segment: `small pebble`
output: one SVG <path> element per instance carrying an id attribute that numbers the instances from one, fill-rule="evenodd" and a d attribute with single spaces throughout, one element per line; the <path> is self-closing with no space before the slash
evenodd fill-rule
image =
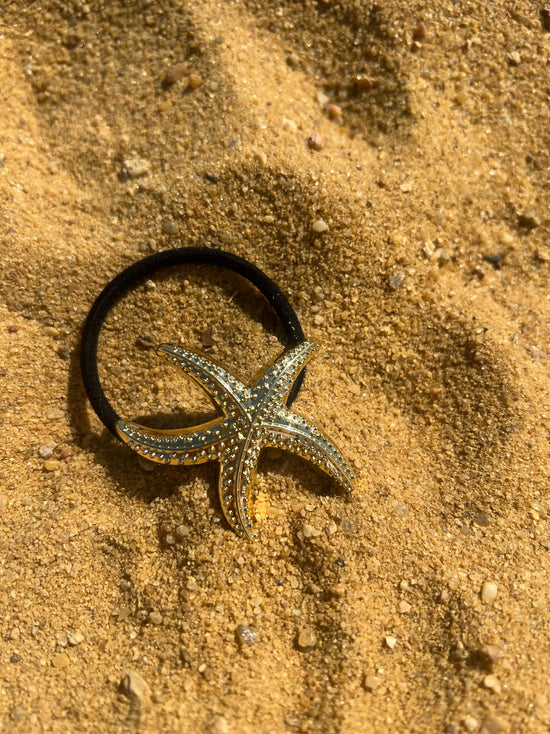
<path id="1" fill-rule="evenodd" d="M 149 621 L 154 625 L 161 625 L 163 622 L 163 618 L 162 614 L 157 611 L 152 611 L 149 615 Z"/>
<path id="2" fill-rule="evenodd" d="M 150 693 L 150 689 L 148 685 L 141 675 L 137 671 L 130 670 L 122 678 L 119 688 L 122 693 L 129 698 L 134 698 L 141 700 L 147 697 Z"/>
<path id="3" fill-rule="evenodd" d="M 540 226 L 541 223 L 539 218 L 535 214 L 530 212 L 519 213 L 517 221 L 519 227 L 530 231 Z"/>
<path id="4" fill-rule="evenodd" d="M 179 655 L 181 661 L 186 667 L 191 668 L 193 663 L 192 657 L 187 648 L 181 648 Z"/>
<path id="5" fill-rule="evenodd" d="M 304 538 L 308 538 L 317 537 L 321 535 L 321 531 L 317 528 L 310 524 L 306 523 L 302 526 L 302 531 Z"/>
<path id="6" fill-rule="evenodd" d="M 388 648 L 392 650 L 394 650 L 396 646 L 397 642 L 397 638 L 393 636 L 386 636 L 385 639 L 385 643 Z"/>
<path id="7" fill-rule="evenodd" d="M 508 729 L 508 724 L 503 720 L 497 717 L 493 716 L 489 716 L 484 719 L 481 730 L 480 729 L 480 734 L 500 734 Z"/>
<path id="8" fill-rule="evenodd" d="M 497 270 L 505 257 L 505 253 L 501 252 L 498 252 L 493 254 L 486 254 L 482 256 L 482 260 L 492 265 Z"/>
<path id="9" fill-rule="evenodd" d="M 487 604 L 492 604 L 495 600 L 497 596 L 498 590 L 497 585 L 491 582 L 484 582 L 481 588 L 480 594 L 483 602 Z"/>
<path id="10" fill-rule="evenodd" d="M 174 236 L 179 234 L 179 228 L 177 223 L 170 219 L 164 219 L 162 223 L 162 232 L 170 236 Z"/>
<path id="11" fill-rule="evenodd" d="M 516 51 L 512 51 L 508 56 L 508 62 L 513 66 L 518 66 L 521 62 L 521 58 L 520 54 Z"/>
<path id="12" fill-rule="evenodd" d="M 53 656 L 51 660 L 52 666 L 58 669 L 64 669 L 70 663 L 70 659 L 66 653 L 58 653 Z"/>
<path id="13" fill-rule="evenodd" d="M 52 457 L 56 444 L 52 443 L 39 446 L 38 453 L 41 459 L 48 459 Z"/>
<path id="14" fill-rule="evenodd" d="M 300 716 L 296 715 L 292 715 L 285 717 L 284 722 L 286 726 L 292 729 L 300 730 L 303 725 L 303 720 Z"/>
<path id="15" fill-rule="evenodd" d="M 467 103 L 469 98 L 466 92 L 462 90 L 459 90 L 456 94 L 454 100 L 456 103 L 462 106 L 466 104 Z"/>
<path id="16" fill-rule="evenodd" d="M 183 78 L 187 72 L 188 66 L 185 62 L 180 62 L 182 63 L 177 63 L 166 68 L 163 73 L 163 85 L 168 86 L 172 85 Z"/>
<path id="17" fill-rule="evenodd" d="M 342 108 L 338 105 L 332 103 L 328 103 L 326 107 L 327 114 L 332 120 L 337 119 L 342 116 Z"/>
<path id="18" fill-rule="evenodd" d="M 434 252 L 434 258 L 438 263 L 441 267 L 447 263 L 450 262 L 451 258 L 449 254 L 443 249 L 439 248 Z"/>
<path id="19" fill-rule="evenodd" d="M 483 513 L 477 513 L 473 518 L 474 523 L 480 527 L 488 527 L 491 523 L 491 518 L 487 514 Z"/>
<path id="20" fill-rule="evenodd" d="M 326 107 L 327 106 L 330 100 L 327 94 L 326 95 L 323 91 L 319 90 L 316 94 L 315 96 L 317 101 L 322 107 Z"/>
<path id="21" fill-rule="evenodd" d="M 403 600 L 401 601 L 400 601 L 398 609 L 400 614 L 409 614 L 412 609 L 412 608 L 411 604 L 404 600 Z"/>
<path id="22" fill-rule="evenodd" d="M 304 628 L 299 631 L 297 641 L 297 645 L 300 650 L 306 651 L 311 649 L 316 646 L 317 642 L 317 637 L 314 631 L 310 628 Z"/>
<path id="23" fill-rule="evenodd" d="M 539 361 L 541 356 L 541 350 L 535 345 L 529 345 L 526 349 L 527 353 L 536 361 Z"/>
<path id="24" fill-rule="evenodd" d="M 419 22 L 413 32 L 413 39 L 416 41 L 421 41 L 425 39 L 427 32 L 426 26 L 423 22 Z"/>
<path id="25" fill-rule="evenodd" d="M 502 647 L 496 645 L 488 644 L 481 647 L 481 652 L 492 664 L 500 660 L 505 656 L 505 652 Z"/>
<path id="26" fill-rule="evenodd" d="M 377 676 L 373 675 L 366 675 L 363 682 L 363 686 L 367 691 L 374 692 L 378 688 L 380 684 L 380 680 Z"/>
<path id="27" fill-rule="evenodd" d="M 203 662 L 198 668 L 199 673 L 201 674 L 206 681 L 210 683 L 214 681 L 215 677 L 214 670 L 210 666 Z"/>
<path id="28" fill-rule="evenodd" d="M 222 716 L 218 716 L 213 723 L 210 729 L 211 734 L 230 734 L 230 728 L 228 723 L 226 719 Z"/>
<path id="29" fill-rule="evenodd" d="M 67 444 L 61 444 L 57 446 L 58 457 L 63 461 L 67 459 L 72 455 L 73 451 L 72 447 Z"/>
<path id="30" fill-rule="evenodd" d="M 61 466 L 62 465 L 60 461 L 53 459 L 48 459 L 43 462 L 43 467 L 45 471 L 50 471 L 52 472 L 58 470 Z"/>
<path id="31" fill-rule="evenodd" d="M 464 727 L 467 731 L 471 733 L 476 732 L 479 726 L 479 722 L 473 715 L 468 715 L 463 719 L 462 723 Z"/>
<path id="32" fill-rule="evenodd" d="M 423 246 L 422 250 L 424 254 L 427 259 L 431 259 L 432 258 L 434 254 L 436 249 L 431 241 L 427 241 Z"/>
<path id="33" fill-rule="evenodd" d="M 201 76 L 197 74 L 192 74 L 189 76 L 188 87 L 189 89 L 194 90 L 198 89 L 203 84 L 203 80 Z"/>
<path id="34" fill-rule="evenodd" d="M 114 614 L 116 614 L 118 621 L 123 621 L 128 618 L 129 618 L 132 613 L 132 609 L 127 606 L 122 606 L 114 610 Z"/>
<path id="35" fill-rule="evenodd" d="M 324 143 L 321 137 L 318 133 L 312 133 L 307 139 L 307 144 L 310 150 L 316 151 L 320 151 L 324 147 Z"/>
<path id="36" fill-rule="evenodd" d="M 77 646 L 83 642 L 85 638 L 81 631 L 78 630 L 73 632 L 69 632 L 67 635 L 67 640 L 70 646 Z"/>
<path id="37" fill-rule="evenodd" d="M 124 161 L 123 165 L 125 172 L 129 178 L 137 178 L 145 176 L 150 173 L 150 162 L 144 159 L 132 158 Z"/>
<path id="38" fill-rule="evenodd" d="M 189 576 L 186 583 L 186 587 L 188 591 L 195 592 L 199 590 L 199 585 L 197 581 L 194 576 Z"/>
<path id="39" fill-rule="evenodd" d="M 258 633 L 248 626 L 244 625 L 238 625 L 235 631 L 235 636 L 238 643 L 242 646 L 250 646 L 255 644 L 259 641 L 259 637 Z"/>
<path id="40" fill-rule="evenodd" d="M 329 592 L 331 596 L 338 599 L 342 599 L 346 594 L 346 587 L 345 583 L 339 583 L 335 584 L 329 588 Z"/>
<path id="41" fill-rule="evenodd" d="M 296 122 L 288 118 L 283 118 L 282 122 L 282 126 L 283 130 L 293 133 L 297 133 L 297 126 Z"/>
<path id="42" fill-rule="evenodd" d="M 324 220 L 320 219 L 316 221 L 315 221 L 312 226 L 313 231 L 319 234 L 323 233 L 329 230 L 329 226 Z"/>
<path id="43" fill-rule="evenodd" d="M 357 530 L 355 523 L 353 519 L 345 516 L 345 517 L 341 518 L 340 524 L 341 530 L 347 534 L 355 534 Z"/>
<path id="44" fill-rule="evenodd" d="M 190 530 L 189 526 L 184 525 L 180 525 L 176 528 L 175 533 L 176 539 L 180 541 L 184 539 L 185 538 L 189 537 L 190 533 Z"/>
<path id="45" fill-rule="evenodd" d="M 502 690 L 500 682 L 496 676 L 492 674 L 489 674 L 484 677 L 483 683 L 484 687 L 488 688 L 498 694 Z"/>
<path id="46" fill-rule="evenodd" d="M 255 150 L 253 156 L 255 161 L 259 163 L 261 166 L 265 167 L 267 164 L 267 156 L 265 152 L 261 150 Z"/>
<path id="47" fill-rule="evenodd" d="M 49 420 L 57 420 L 61 419 L 65 417 L 65 413 L 62 409 L 54 408 L 47 413 L 46 418 Z"/>
<path id="48" fill-rule="evenodd" d="M 299 57 L 295 54 L 291 52 L 291 53 L 287 54 L 286 58 L 286 62 L 289 67 L 293 69 L 295 69 L 300 65 L 300 61 Z"/>
<path id="49" fill-rule="evenodd" d="M 216 343 L 212 332 L 212 328 L 213 327 L 209 326 L 202 330 L 199 335 L 200 340 L 202 349 L 205 350 L 211 349 Z"/>
<path id="50" fill-rule="evenodd" d="M 369 91 L 373 88 L 375 83 L 373 79 L 369 77 L 365 76 L 357 76 L 354 81 L 353 85 L 356 92 L 359 93 Z"/>
<path id="51" fill-rule="evenodd" d="M 139 346 L 147 349 L 151 349 L 156 347 L 158 341 L 154 333 L 149 332 L 139 335 L 136 340 L 136 344 Z"/>
<path id="52" fill-rule="evenodd" d="M 401 286 L 405 279 L 405 275 L 399 272 L 398 274 L 391 276 L 388 281 L 389 285 L 393 290 L 397 290 Z"/>
<path id="53" fill-rule="evenodd" d="M 395 502 L 394 514 L 397 520 L 404 520 L 409 514 L 409 506 L 405 504 L 400 502 Z"/>

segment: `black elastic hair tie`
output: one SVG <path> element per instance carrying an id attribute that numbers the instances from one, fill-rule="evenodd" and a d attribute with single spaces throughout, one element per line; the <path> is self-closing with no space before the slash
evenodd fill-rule
<path id="1" fill-rule="evenodd" d="M 227 252 L 203 247 L 192 247 L 169 250 L 154 254 L 138 261 L 121 272 L 106 286 L 94 303 L 87 317 L 83 328 L 80 354 L 82 377 L 88 398 L 97 415 L 108 430 L 118 437 L 115 428 L 120 418 L 107 399 L 103 391 L 98 373 L 97 358 L 98 341 L 101 328 L 108 313 L 115 304 L 135 283 L 156 272 L 166 268 L 187 264 L 204 264 L 217 266 L 233 271 L 246 279 L 260 291 L 271 305 L 280 321 L 285 334 L 287 347 L 294 347 L 304 340 L 304 334 L 296 313 L 281 290 L 257 267 L 243 258 Z M 294 401 L 301 387 L 305 374 L 304 369 L 298 376 L 290 392 L 287 402 L 288 407 Z"/>

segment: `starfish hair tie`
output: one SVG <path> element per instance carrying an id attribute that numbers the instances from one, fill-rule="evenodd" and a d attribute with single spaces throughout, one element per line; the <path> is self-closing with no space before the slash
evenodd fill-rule
<path id="1" fill-rule="evenodd" d="M 206 248 L 180 248 L 159 253 L 143 259 L 123 271 L 108 284 L 94 303 L 84 325 L 81 348 L 81 364 L 83 380 L 89 400 L 101 421 L 113 434 L 139 455 L 156 462 L 175 465 L 190 465 L 213 461 L 220 462 L 219 493 L 222 510 L 230 526 L 240 536 L 256 537 L 253 518 L 254 480 L 261 450 L 265 447 L 277 447 L 299 455 L 326 473 L 346 492 L 352 491 L 354 476 L 342 455 L 330 440 L 311 422 L 290 410 L 304 378 L 305 366 L 318 347 L 305 339 L 299 320 L 283 293 L 262 271 L 244 259 L 223 251 Z M 282 324 L 288 345 L 284 352 L 262 370 L 252 384 L 246 385 L 222 366 L 203 354 L 169 344 L 160 344 L 156 350 L 158 356 L 170 362 L 204 390 L 219 413 L 219 417 L 195 427 L 165 430 L 153 429 L 119 417 L 102 390 L 97 367 L 97 353 L 99 332 L 107 314 L 114 304 L 133 284 L 156 271 L 183 263 L 206 263 L 225 267 L 245 277 L 261 291 L 274 309 Z"/>

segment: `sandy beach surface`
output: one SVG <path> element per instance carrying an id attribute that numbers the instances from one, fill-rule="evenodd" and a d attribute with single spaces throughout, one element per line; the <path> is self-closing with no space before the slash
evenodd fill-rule
<path id="1" fill-rule="evenodd" d="M 0 10 L 0 732 L 287 733 L 541 733 L 550 731 L 550 488 L 549 484 L 550 224 L 550 4 L 546 2 L 359 0 L 45 0 L 6 2 Z M 80 378 L 78 352 L 83 319 L 104 285 L 124 267 L 153 252 L 195 244 L 227 250 L 257 263 L 286 292 L 309 337 L 324 347 L 311 365 L 294 410 L 317 422 L 347 457 L 358 478 L 349 502 L 304 460 L 281 451 L 264 452 L 256 481 L 258 541 L 239 540 L 223 519 L 218 494 L 218 464 L 173 468 L 144 462 L 106 432 L 86 400 Z M 166 415 L 187 427 L 215 415 L 205 394 L 159 359 L 150 345 L 165 341 L 204 351 L 246 381 L 283 350 L 278 323 L 259 293 L 237 276 L 206 265 L 168 270 L 131 290 L 109 317 L 100 344 L 100 372 L 111 403 L 128 419 Z"/>

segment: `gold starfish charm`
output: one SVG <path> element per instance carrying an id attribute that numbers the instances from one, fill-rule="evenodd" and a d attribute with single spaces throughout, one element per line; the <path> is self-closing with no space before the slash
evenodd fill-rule
<path id="1" fill-rule="evenodd" d="M 164 344 L 157 347 L 157 354 L 172 362 L 206 391 L 222 416 L 195 427 L 170 430 L 158 430 L 120 420 L 117 425 L 117 434 L 128 446 L 142 456 L 160 463 L 191 465 L 217 459 L 221 464 L 219 491 L 222 509 L 230 525 L 239 536 L 257 537 L 253 529 L 251 510 L 252 488 L 261 449 L 268 446 L 281 448 L 302 456 L 329 475 L 348 493 L 352 489 L 354 476 L 341 454 L 319 429 L 286 407 L 286 400 L 297 377 L 318 346 L 304 340 L 297 346 L 287 350 L 265 369 L 252 386 L 246 386 L 222 367 L 203 355 L 182 348 Z"/>

